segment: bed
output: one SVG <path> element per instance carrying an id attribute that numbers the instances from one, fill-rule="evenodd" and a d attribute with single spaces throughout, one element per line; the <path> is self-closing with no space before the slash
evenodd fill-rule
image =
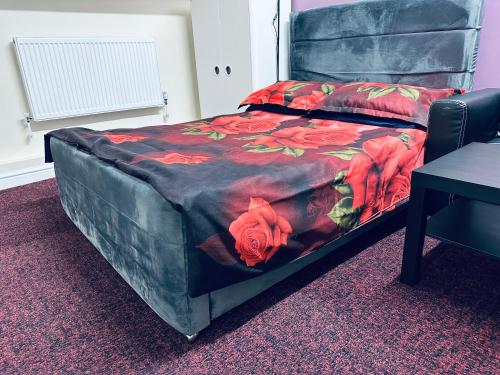
<path id="1" fill-rule="evenodd" d="M 423 163 L 471 141 L 482 141 L 492 138 L 497 127 L 498 91 L 485 91 L 457 96 L 448 96 L 432 105 L 424 125 L 393 118 L 379 118 L 354 111 L 342 114 L 296 108 L 281 108 L 269 100 L 252 102 L 247 111 L 184 124 L 98 132 L 83 128 L 61 129 L 46 135 L 46 161 L 54 163 L 62 205 L 72 221 L 147 304 L 173 328 L 192 339 L 214 319 L 294 273 L 369 232 L 379 229 L 381 235 L 404 210 L 409 193 L 411 171 Z M 289 91 L 307 90 L 308 82 L 319 82 L 323 96 L 350 89 L 346 82 L 354 82 L 357 93 L 376 96 L 383 92 L 407 98 L 414 96 L 412 91 L 387 85 L 405 84 L 436 88 L 468 89 L 472 87 L 482 9 L 481 0 L 380 0 L 325 8 L 296 13 L 291 18 L 291 83 L 286 83 Z"/>

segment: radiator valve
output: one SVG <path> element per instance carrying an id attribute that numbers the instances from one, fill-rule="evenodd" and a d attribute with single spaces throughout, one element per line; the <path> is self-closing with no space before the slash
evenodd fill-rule
<path id="1" fill-rule="evenodd" d="M 162 92 L 164 105 L 163 108 L 163 118 L 165 123 L 169 122 L 168 121 L 169 116 L 168 111 L 168 95 L 167 91 L 164 91 Z"/>
<path id="2" fill-rule="evenodd" d="M 31 127 L 31 123 L 33 120 L 33 119 L 30 114 L 31 113 L 24 113 L 24 124 L 27 129 L 27 138 L 28 142 L 33 136 L 32 128 Z"/>

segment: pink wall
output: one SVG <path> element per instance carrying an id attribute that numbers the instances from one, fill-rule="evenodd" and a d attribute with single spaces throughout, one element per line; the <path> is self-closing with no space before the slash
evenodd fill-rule
<path id="1" fill-rule="evenodd" d="M 475 88 L 478 89 L 489 87 L 500 87 L 500 0 L 485 0 L 485 15 L 481 37 L 480 50 L 475 81 Z M 336 4 L 354 2 L 359 0 L 292 0 L 292 6 L 294 10 L 300 10 Z"/>

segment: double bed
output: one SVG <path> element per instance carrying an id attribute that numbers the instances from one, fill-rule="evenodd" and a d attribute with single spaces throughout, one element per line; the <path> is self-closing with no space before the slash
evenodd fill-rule
<path id="1" fill-rule="evenodd" d="M 452 96 L 453 89 L 471 89 L 476 58 L 482 10 L 482 0 L 420 0 L 412 1 L 380 0 L 294 13 L 291 19 L 291 81 L 251 96 L 247 111 L 184 124 L 98 132 L 82 128 L 62 129 L 46 135 L 46 160 L 54 163 L 62 205 L 73 222 L 148 305 L 169 324 L 189 338 L 193 338 L 215 318 L 326 255 L 377 228 L 384 234 L 392 221 L 404 211 L 410 188 L 411 171 L 424 163 L 468 142 L 491 138 L 496 130 L 495 118 L 470 124 L 465 114 L 482 97 L 487 113 L 498 104 L 498 92 L 487 92 Z M 427 91 L 400 84 L 421 86 L 433 89 L 448 87 L 451 91 L 434 103 L 448 103 L 444 120 L 437 104 L 429 108 L 424 122 L 417 123 L 392 116 L 375 116 L 372 108 L 363 113 L 356 109 L 340 114 L 338 105 L 330 102 L 328 109 L 302 107 L 354 88 L 355 92 L 370 99 L 399 97 L 417 102 Z M 313 81 L 320 85 L 301 96 L 294 94 L 310 87 Z M 281 106 L 292 94 L 295 105 Z M 427 137 L 431 149 L 423 150 Z"/>

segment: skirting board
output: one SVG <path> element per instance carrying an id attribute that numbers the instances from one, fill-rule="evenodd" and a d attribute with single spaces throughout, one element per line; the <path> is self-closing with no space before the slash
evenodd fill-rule
<path id="1" fill-rule="evenodd" d="M 48 179 L 55 177 L 54 171 L 53 164 L 48 164 L 37 167 L 27 168 L 4 174 L 0 174 L 0 190 L 3 190 Z"/>

